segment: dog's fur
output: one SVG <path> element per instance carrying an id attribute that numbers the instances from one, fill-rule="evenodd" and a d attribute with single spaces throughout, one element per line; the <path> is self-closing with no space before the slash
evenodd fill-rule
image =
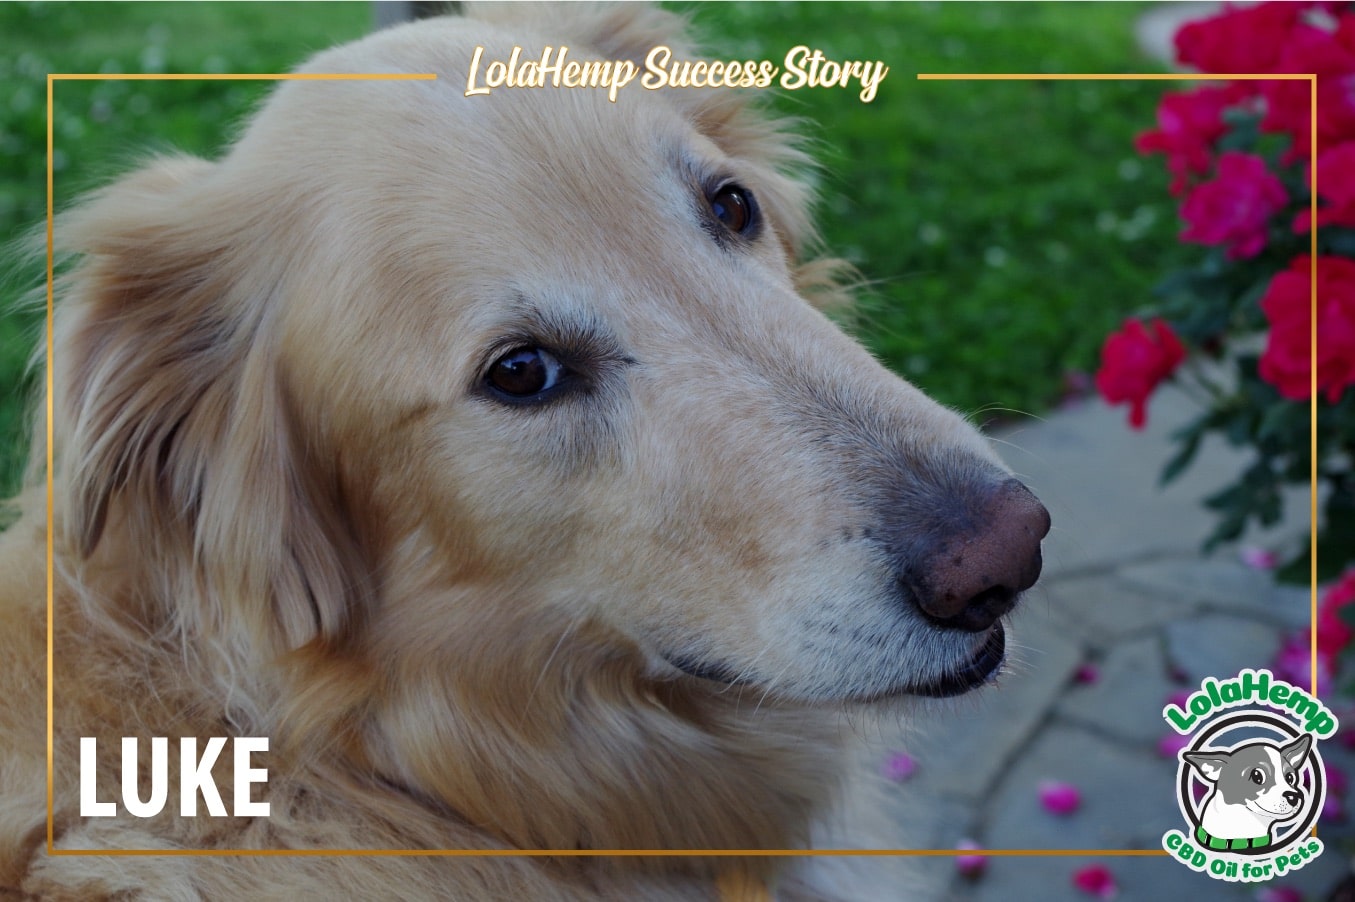
<path id="1" fill-rule="evenodd" d="M 905 599 L 897 560 L 932 553 L 948 522 L 982 520 L 981 488 L 1009 474 L 972 426 L 886 371 L 807 301 L 826 286 L 823 267 L 800 257 L 812 237 L 800 156 L 785 130 L 729 91 L 625 89 L 613 105 L 602 90 L 499 90 L 491 97 L 463 97 L 467 63 L 477 43 L 489 58 L 566 43 L 577 58 L 640 58 L 658 42 L 691 59 L 669 13 L 571 6 L 409 24 L 317 56 L 303 72 L 438 72 L 437 82 L 293 82 L 280 85 L 223 159 L 161 158 L 100 192 L 59 222 L 58 245 L 78 260 L 59 286 L 55 347 L 55 845 L 57 849 L 670 849 L 799 847 L 835 788 L 843 705 L 900 698 L 956 673 L 991 639 L 990 633 L 939 628 Z M 772 883 L 780 858 L 64 857 L 45 853 L 44 502 L 34 489 L 0 548 L 0 888 L 45 899 L 292 899 L 324 897 L 423 899 L 711 898 L 725 871 Z M 143 784 L 151 737 L 268 736 L 268 818 L 179 818 L 173 753 L 170 804 L 154 819 L 80 817 L 78 738 L 98 737 L 101 797 L 120 788 L 119 738 L 141 736 Z M 511 404 L 486 389 L 484 373 L 497 356 L 517 346 L 548 346 L 571 370 L 569 389 L 539 403 Z M 713 183 L 733 179 L 753 190 L 763 219 L 752 235 L 725 233 L 704 205 Z M 216 769 L 223 798 L 231 798 L 230 773 Z"/>

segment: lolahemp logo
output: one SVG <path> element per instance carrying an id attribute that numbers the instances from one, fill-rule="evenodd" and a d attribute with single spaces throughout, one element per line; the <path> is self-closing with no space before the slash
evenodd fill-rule
<path id="1" fill-rule="evenodd" d="M 1246 670 L 1229 680 L 1206 679 L 1181 707 L 1168 703 L 1162 714 L 1173 730 L 1192 739 L 1179 755 L 1177 796 L 1188 830 L 1170 830 L 1163 836 L 1162 847 L 1191 869 L 1228 882 L 1256 882 L 1283 876 L 1306 865 L 1323 851 L 1323 843 L 1310 833 L 1325 800 L 1326 776 L 1317 741 L 1334 736 L 1339 724 L 1334 714 L 1313 695 L 1273 676 L 1268 670 Z"/>

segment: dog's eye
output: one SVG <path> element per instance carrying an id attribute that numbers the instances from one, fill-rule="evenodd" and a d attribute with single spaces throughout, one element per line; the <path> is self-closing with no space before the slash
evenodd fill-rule
<path id="1" fill-rule="evenodd" d="M 1294 786 L 1297 782 L 1295 774 L 1291 772 L 1291 773 L 1286 774 L 1286 781 L 1289 785 Z"/>
<path id="2" fill-rule="evenodd" d="M 751 194 L 737 184 L 730 184 L 721 188 L 710 197 L 709 202 L 713 214 L 730 231 L 740 235 L 747 232 L 753 223 L 755 215 L 755 206 Z"/>
<path id="3" fill-rule="evenodd" d="M 514 399 L 526 399 L 542 394 L 557 385 L 565 373 L 565 367 L 552 355 L 543 349 L 535 347 L 521 347 L 504 354 L 493 363 L 486 377 L 488 384 L 500 393 Z"/>
<path id="4" fill-rule="evenodd" d="M 1250 780 L 1254 783 L 1259 785 L 1264 783 L 1264 776 L 1261 770 L 1254 768 L 1249 775 Z"/>

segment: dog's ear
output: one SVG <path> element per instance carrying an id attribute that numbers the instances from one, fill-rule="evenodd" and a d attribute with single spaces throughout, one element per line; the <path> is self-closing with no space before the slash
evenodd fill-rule
<path id="1" fill-rule="evenodd" d="M 1230 757 L 1227 753 L 1213 752 L 1185 752 L 1182 757 L 1188 762 L 1209 782 L 1216 782 Z"/>
<path id="2" fill-rule="evenodd" d="M 1311 735 L 1305 734 L 1280 749 L 1280 755 L 1293 769 L 1297 770 L 1308 754 L 1311 746 Z"/>
<path id="3" fill-rule="evenodd" d="M 57 396 L 55 487 L 63 533 L 76 558 L 90 558 L 103 542 L 113 542 L 107 555 L 121 567 L 153 560 L 156 574 L 139 574 L 138 611 L 153 594 L 166 609 L 153 612 L 185 632 L 210 634 L 218 641 L 281 652 L 318 639 L 332 642 L 345 628 L 355 593 L 364 583 L 332 489 L 315 461 L 304 460 L 269 321 L 276 315 L 283 275 L 267 268 L 286 256 L 266 207 L 218 179 L 212 165 L 190 157 L 159 160 L 97 194 L 61 222 L 59 244 L 80 257 L 59 286 L 53 365 Z"/>

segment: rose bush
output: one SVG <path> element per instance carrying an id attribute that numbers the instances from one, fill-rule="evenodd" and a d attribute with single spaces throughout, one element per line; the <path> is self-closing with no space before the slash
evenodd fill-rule
<path id="1" fill-rule="evenodd" d="M 1151 394 L 1165 381 L 1174 382 L 1201 400 L 1201 413 L 1173 436 L 1179 447 L 1162 472 L 1167 482 L 1188 466 L 1205 435 L 1218 434 L 1253 453 L 1251 462 L 1236 481 L 1205 501 L 1219 517 L 1205 549 L 1239 538 L 1250 524 L 1271 525 L 1281 518 L 1284 486 L 1308 484 L 1315 461 L 1320 491 L 1318 530 L 1303 546 L 1260 550 L 1268 558 L 1278 552 L 1280 578 L 1307 583 L 1314 553 L 1324 589 L 1317 626 L 1320 670 L 1338 680 L 1355 672 L 1355 520 L 1355 136 L 1355 2 L 1268 2 L 1224 12 L 1183 26 L 1174 37 L 1178 61 L 1214 78 L 1162 96 L 1155 126 L 1135 139 L 1139 153 L 1164 155 L 1184 225 L 1180 240 L 1206 246 L 1198 266 L 1172 274 L 1161 284 L 1153 308 L 1107 339 L 1095 385 L 1109 403 L 1128 403 L 1130 426 L 1143 427 Z M 1307 683 L 1309 636 L 1295 636 L 1275 664 L 1278 669 L 1301 668 Z M 1316 110 L 1312 109 L 1310 81 L 1235 76 L 1317 73 Z M 1312 349 L 1314 269 L 1316 274 L 1317 352 Z M 1316 382 L 1316 434 L 1309 418 Z M 1312 211 L 1311 177 L 1316 176 L 1317 212 Z"/>
<path id="2" fill-rule="evenodd" d="M 1222 113 L 1249 95 L 1248 91 L 1238 84 L 1223 87 L 1205 86 L 1192 91 L 1168 93 L 1164 96 L 1157 113 L 1159 128 L 1141 134 L 1134 144 L 1141 153 L 1162 152 L 1167 154 L 1169 169 L 1173 176 L 1172 194 L 1182 193 L 1192 176 L 1208 173 L 1214 156 L 1213 149 L 1215 142 L 1229 130 Z"/>
<path id="3" fill-rule="evenodd" d="M 1317 187 L 1319 196 L 1324 204 L 1317 212 L 1316 220 L 1317 226 L 1355 226 L 1355 140 L 1320 153 L 1317 162 Z M 1304 209 L 1297 215 L 1293 228 L 1296 233 L 1307 233 L 1312 228 L 1312 215 L 1310 209 Z"/>
<path id="4" fill-rule="evenodd" d="M 1259 376 L 1277 388 L 1284 397 L 1295 400 L 1307 400 L 1312 394 L 1312 361 L 1311 335 L 1312 313 L 1310 256 L 1295 257 L 1290 269 L 1275 275 L 1260 303 L 1270 327 L 1264 352 L 1259 361 Z M 1325 256 L 1317 259 L 1317 311 L 1318 315 L 1317 386 L 1330 404 L 1336 405 L 1347 386 L 1355 383 L 1355 261 L 1341 257 Z"/>
<path id="5" fill-rule="evenodd" d="M 1330 694 L 1332 676 L 1338 673 L 1341 659 L 1355 638 L 1355 569 L 1351 569 L 1339 580 L 1326 589 L 1320 600 L 1315 625 L 1317 633 L 1317 674 L 1319 694 Z M 1297 685 L 1308 685 L 1311 677 L 1312 655 L 1312 629 L 1296 633 L 1287 638 L 1272 665 L 1273 672 L 1279 677 Z"/>
<path id="6" fill-rule="evenodd" d="M 1179 62 L 1203 72 L 1233 74 L 1277 71 L 1275 67 L 1286 44 L 1285 37 L 1298 23 L 1301 10 L 1298 4 L 1275 2 L 1234 10 L 1228 14 L 1185 24 L 1175 35 L 1174 42 Z"/>
<path id="7" fill-rule="evenodd" d="M 1227 255 L 1233 259 L 1255 257 L 1267 244 L 1267 224 L 1276 212 L 1284 208 L 1288 198 L 1283 183 L 1269 171 L 1265 160 L 1258 156 L 1229 151 L 1218 158 L 1215 179 L 1200 184 L 1191 190 L 1181 208 L 1181 216 L 1189 225 L 1180 235 L 1183 240 L 1212 245 L 1227 244 Z"/>

